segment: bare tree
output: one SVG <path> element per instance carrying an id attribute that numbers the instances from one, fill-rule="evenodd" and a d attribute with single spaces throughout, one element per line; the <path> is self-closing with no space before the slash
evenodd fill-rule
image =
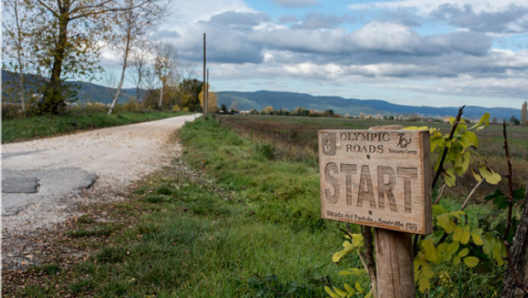
<path id="1" fill-rule="evenodd" d="M 131 53 L 131 57 L 133 69 L 131 73 L 131 81 L 135 84 L 136 88 L 136 101 L 140 103 L 141 92 L 140 92 L 145 83 L 144 80 L 145 74 L 148 70 L 148 59 L 152 53 L 152 49 L 149 43 L 145 40 L 141 40 L 133 47 Z"/>
<path id="2" fill-rule="evenodd" d="M 15 63 L 12 68 L 18 73 L 19 80 L 18 85 L 18 90 L 22 112 L 25 112 L 25 98 L 26 94 L 24 77 L 25 73 L 25 69 L 28 52 L 27 54 L 28 43 L 25 37 L 28 33 L 25 31 L 26 23 L 29 17 L 26 11 L 20 7 L 24 5 L 18 0 L 6 0 L 4 3 L 4 11 L 8 18 L 11 18 L 11 22 L 2 22 L 2 26 L 7 37 L 5 41 L 3 52 L 14 58 Z"/>
<path id="3" fill-rule="evenodd" d="M 160 89 L 158 108 L 161 109 L 163 102 L 164 90 L 170 85 L 177 85 L 180 79 L 180 75 L 178 71 L 178 56 L 176 47 L 172 44 L 168 43 L 160 43 L 156 45 L 155 50 L 156 55 L 154 61 L 154 70 L 157 77 L 159 81 Z"/>
<path id="4" fill-rule="evenodd" d="M 149 28 L 151 28 L 158 23 L 164 13 L 164 8 L 156 4 L 156 2 L 152 1 L 142 6 L 136 6 L 135 0 L 124 0 L 125 5 L 130 9 L 126 10 L 115 12 L 117 21 L 118 33 L 115 37 L 113 45 L 117 49 L 122 53 L 122 70 L 120 79 L 115 95 L 108 113 L 110 116 L 116 104 L 123 84 L 131 50 L 131 49 L 138 38 L 146 33 Z"/>

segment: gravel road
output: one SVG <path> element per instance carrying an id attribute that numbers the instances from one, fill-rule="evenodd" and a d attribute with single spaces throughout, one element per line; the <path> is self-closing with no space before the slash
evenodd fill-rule
<path id="1" fill-rule="evenodd" d="M 179 149 L 179 144 L 170 141 L 171 135 L 188 121 L 193 121 L 199 114 L 110 128 L 69 135 L 26 142 L 2 145 L 2 228 L 4 235 L 31 230 L 61 221 L 75 213 L 76 204 L 120 199 L 122 194 L 131 183 L 169 163 Z"/>

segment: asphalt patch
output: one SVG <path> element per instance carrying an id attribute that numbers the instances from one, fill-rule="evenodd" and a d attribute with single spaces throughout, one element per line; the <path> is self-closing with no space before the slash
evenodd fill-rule
<path id="1" fill-rule="evenodd" d="M 28 193 L 38 193 L 39 182 L 38 184 L 39 179 L 35 177 L 8 177 L 3 179 L 2 180 L 2 193 L 13 194 Z"/>

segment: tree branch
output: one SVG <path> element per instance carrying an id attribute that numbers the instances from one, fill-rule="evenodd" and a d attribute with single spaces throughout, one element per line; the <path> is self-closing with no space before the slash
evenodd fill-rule
<path id="1" fill-rule="evenodd" d="M 42 1 L 41 0 L 37 0 L 41 6 L 42 5 L 44 7 L 50 12 L 57 18 L 59 18 L 59 14 L 52 9 L 46 4 Z"/>
<path id="2" fill-rule="evenodd" d="M 448 147 L 445 147 L 441 159 L 440 163 L 432 183 L 432 189 L 434 189 L 434 187 L 441 174 L 443 171 L 443 165 L 449 149 Z M 461 106 L 463 107 L 460 107 L 454 123 L 451 129 L 449 137 L 449 141 L 451 141 L 454 135 L 454 133 L 460 121 L 465 105 Z"/>

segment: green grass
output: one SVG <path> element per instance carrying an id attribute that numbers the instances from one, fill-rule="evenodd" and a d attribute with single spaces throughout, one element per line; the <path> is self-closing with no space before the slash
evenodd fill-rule
<path id="1" fill-rule="evenodd" d="M 81 114 L 73 113 L 56 116 L 43 116 L 6 120 L 2 120 L 2 143 L 18 142 L 70 133 L 78 131 L 130 124 L 161 119 L 188 114 L 179 112 L 126 112 L 117 114 L 107 115 L 104 113 L 95 113 Z"/>
<path id="2" fill-rule="evenodd" d="M 115 217 L 127 217 L 132 221 L 108 239 L 99 241 L 107 243 L 87 261 L 60 275 L 50 277 L 43 288 L 42 281 L 27 282 L 25 288 L 18 291 L 16 296 L 61 296 L 59 290 L 66 283 L 67 294 L 83 296 L 88 295 L 99 297 L 169 297 L 325 297 L 323 287 L 328 281 L 342 285 L 346 278 L 337 275 L 340 269 L 361 266 L 357 257 L 352 257 L 337 265 L 331 262 L 332 253 L 341 249 L 342 235 L 338 228 L 342 224 L 320 220 L 317 167 L 303 163 L 293 163 L 271 159 L 258 148 L 262 146 L 242 137 L 213 121 L 197 121 L 185 125 L 181 134 L 186 162 L 196 169 L 210 173 L 194 178 L 180 167 L 173 166 L 149 178 L 133 192 L 134 200 L 114 206 Z M 103 224 L 83 219 L 82 231 L 97 231 Z M 84 236 L 75 229 L 71 238 Z"/>

